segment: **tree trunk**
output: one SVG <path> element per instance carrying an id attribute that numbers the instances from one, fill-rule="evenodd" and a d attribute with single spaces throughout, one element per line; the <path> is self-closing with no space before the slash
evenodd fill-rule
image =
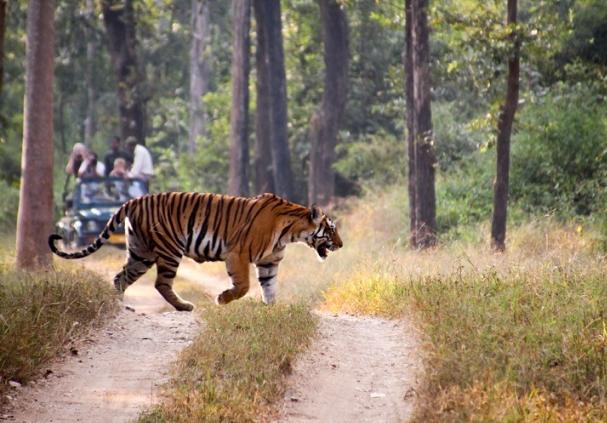
<path id="1" fill-rule="evenodd" d="M 254 11 L 257 24 L 256 29 L 257 42 L 256 51 L 256 99 L 255 158 L 255 191 L 258 193 L 271 192 L 275 192 L 274 181 L 274 174 L 272 166 L 272 158 L 270 142 L 270 86 L 268 77 L 267 64 L 264 58 L 266 57 L 266 39 L 267 37 L 264 26 L 260 24 L 263 20 L 262 11 L 257 0 L 254 3 Z"/>
<path id="2" fill-rule="evenodd" d="M 429 30 L 427 22 L 427 12 L 428 0 L 411 0 L 412 24 L 412 38 L 414 122 L 416 189 L 416 228 L 415 233 L 416 243 L 419 248 L 426 248 L 436 244 L 436 210 L 435 187 L 435 169 L 436 161 L 434 153 L 434 140 L 431 111 L 430 75 L 429 66 L 430 59 L 429 40 Z"/>
<path id="3" fill-rule="evenodd" d="M 95 21 L 94 6 L 94 0 L 86 0 L 86 10 L 88 23 L 85 29 L 85 33 L 87 38 L 86 43 L 86 76 L 85 74 L 87 85 L 87 107 L 86 116 L 84 124 L 84 144 L 91 147 L 93 137 L 95 132 L 95 105 L 94 68 L 95 70 L 94 61 L 96 55 L 93 30 Z"/>
<path id="4" fill-rule="evenodd" d="M 414 110 L 413 89 L 413 59 L 412 36 L 412 17 L 411 4 L 412 0 L 405 0 L 406 15 L 405 16 L 405 52 L 404 56 L 405 78 L 406 125 L 407 131 L 408 176 L 408 190 L 410 217 L 410 236 L 409 243 L 412 248 L 417 248 L 416 230 L 417 226 L 416 211 L 416 184 L 415 145 Z"/>
<path id="5" fill-rule="evenodd" d="M 262 58 L 268 80 L 269 90 L 270 142 L 275 193 L 286 198 L 293 199 L 294 193 L 293 172 L 292 174 L 290 154 L 288 143 L 287 120 L 287 99 L 282 32 L 280 2 L 275 0 L 255 0 L 254 4 L 256 12 L 257 25 L 263 27 L 264 42 Z"/>
<path id="6" fill-rule="evenodd" d="M 510 148 L 510 141 L 513 123 L 517 107 L 519 91 L 519 60 L 520 43 L 515 29 L 513 27 L 510 37 L 512 42 L 513 50 L 508 60 L 508 70 L 506 94 L 505 102 L 500 112 L 497 130 L 497 140 L 496 177 L 494 185 L 493 212 L 492 217 L 491 240 L 492 248 L 496 251 L 504 251 L 505 247 L 507 212 Z M 517 20 L 517 0 L 507 0 L 507 25 L 515 27 Z"/>
<path id="7" fill-rule="evenodd" d="M 0 96 L 2 93 L 4 78 L 4 44 L 5 36 L 6 18 L 6 14 L 7 0 L 0 0 Z"/>
<path id="8" fill-rule="evenodd" d="M 248 185 L 248 165 L 249 160 L 248 137 L 248 109 L 249 95 L 248 91 L 249 75 L 249 51 L 250 39 L 249 35 L 250 23 L 250 0 L 233 0 L 232 4 L 233 18 L 233 31 L 232 82 L 232 99 L 230 137 L 231 141 L 230 154 L 230 165 L 228 191 L 231 195 L 247 196 L 249 192 Z"/>
<path id="9" fill-rule="evenodd" d="M 22 169 L 16 243 L 17 256 L 16 261 L 18 269 L 29 270 L 50 265 L 52 261 L 47 242 L 47 238 L 52 229 L 53 211 L 53 99 L 54 43 L 55 39 L 54 24 L 54 14 L 55 6 L 53 0 L 30 0 L 28 7 L 27 22 L 26 85 L 24 113 L 24 132 L 22 158 Z"/>
<path id="10" fill-rule="evenodd" d="M 195 152 L 197 144 L 198 138 L 206 133 L 207 115 L 202 102 L 202 98 L 209 90 L 209 78 L 210 74 L 209 57 L 208 49 L 209 49 L 210 30 L 209 15 L 209 4 L 208 0 L 192 0 L 192 41 L 190 53 L 190 127 L 188 143 L 188 151 L 191 153 Z"/>
<path id="11" fill-rule="evenodd" d="M 328 204 L 333 198 L 335 190 L 335 175 L 332 167 L 335 161 L 335 150 L 338 132 L 343 117 L 347 96 L 349 49 L 348 29 L 345 12 L 336 0 L 319 0 L 324 48 L 325 76 L 324 91 L 320 107 L 314 114 L 311 120 L 310 137 L 311 144 L 308 187 L 308 198 L 309 204 L 316 203 L 323 206 Z"/>
<path id="12" fill-rule="evenodd" d="M 102 6 L 104 21 L 108 37 L 109 51 L 117 82 L 117 92 L 119 105 L 121 137 L 125 139 L 130 136 L 134 136 L 140 143 L 145 144 L 146 119 L 145 108 L 145 99 L 143 93 L 143 76 L 138 62 L 135 19 L 132 0 L 126 0 L 122 3 L 111 0 L 102 0 Z"/>

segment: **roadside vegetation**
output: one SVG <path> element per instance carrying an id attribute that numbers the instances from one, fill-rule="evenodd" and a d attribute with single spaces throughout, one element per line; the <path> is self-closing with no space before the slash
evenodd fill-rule
<path id="1" fill-rule="evenodd" d="M 420 252 L 408 250 L 401 244 L 406 243 L 393 224 L 407 208 L 406 199 L 396 189 L 373 194 L 357 202 L 341 222 L 348 254 L 335 253 L 325 264 L 338 270 L 316 285 L 324 290 L 321 307 L 330 311 L 398 318 L 406 315 L 414 320 L 421 330 L 425 347 L 425 376 L 420 387 L 414 421 L 600 421 L 607 418 L 607 286 L 604 279 L 607 269 L 602 231 L 595 218 L 558 219 L 553 216 L 523 216 L 512 223 L 508 238 L 509 250 L 504 254 L 488 254 L 488 222 L 482 222 L 460 227 L 458 240 L 448 239 L 431 251 Z"/>
<path id="2" fill-rule="evenodd" d="M 2 247 L 0 254 L 0 390 L 5 390 L 9 381 L 25 383 L 40 375 L 40 370 L 54 358 L 65 351 L 68 342 L 74 341 L 117 311 L 118 307 L 117 297 L 110 285 L 96 274 L 74 266 L 61 265 L 52 270 L 36 272 L 26 272 L 16 271 L 14 265 L 14 250 Z"/>
<path id="3" fill-rule="evenodd" d="M 162 403 L 140 417 L 139 423 L 166 422 L 220 422 L 224 421 L 243 422 L 258 421 L 270 411 L 269 405 L 283 396 L 285 376 L 289 374 L 295 355 L 307 346 L 316 328 L 316 320 L 306 305 L 301 304 L 266 306 L 257 301 L 241 300 L 224 307 L 219 307 L 208 301 L 198 305 L 206 323 L 204 329 L 188 348 L 183 351 L 173 373 L 172 381 L 166 386 Z"/>

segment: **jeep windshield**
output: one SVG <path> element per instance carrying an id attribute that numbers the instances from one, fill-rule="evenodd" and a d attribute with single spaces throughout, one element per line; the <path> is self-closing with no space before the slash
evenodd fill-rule
<path id="1" fill-rule="evenodd" d="M 77 185 L 74 200 L 81 207 L 118 206 L 131 199 L 147 194 L 147 191 L 144 182 L 138 179 L 131 179 L 111 178 L 91 178 L 81 179 Z"/>

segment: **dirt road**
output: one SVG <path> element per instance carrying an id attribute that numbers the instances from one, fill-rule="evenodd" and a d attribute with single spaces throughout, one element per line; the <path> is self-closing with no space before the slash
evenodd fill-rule
<path id="1" fill-rule="evenodd" d="M 137 418 L 140 411 L 159 401 L 159 387 L 167 378 L 171 363 L 200 329 L 195 313 L 175 313 L 156 292 L 150 275 L 128 289 L 123 302 L 129 307 L 103 329 L 76 346 L 77 353 L 49 367 L 52 374 L 30 386 L 20 388 L 12 409 L 1 418 L 20 423 L 57 422 L 130 422 Z M 321 314 L 319 332 L 313 346 L 299 358 L 289 379 L 289 388 L 279 411 L 278 422 L 405 422 L 412 411 L 419 364 L 417 336 L 409 323 L 362 317 Z M 193 263 L 185 263 L 179 274 L 183 281 L 199 286 L 213 296 L 229 285 L 228 279 L 206 275 Z M 260 296 L 256 288 L 251 295 Z"/>
<path id="2" fill-rule="evenodd" d="M 140 411 L 157 402 L 158 388 L 167 378 L 170 365 L 177 355 L 191 340 L 200 328 L 194 313 L 164 312 L 169 309 L 164 301 L 156 292 L 149 281 L 131 286 L 125 297 L 125 303 L 132 311 L 125 309 L 103 329 L 74 347 L 76 353 L 49 367 L 52 373 L 32 385 L 20 389 L 13 408 L 3 416 L 6 420 L 22 423 L 38 423 L 45 422 L 60 423 L 85 422 L 89 423 L 130 422 L 137 418 Z"/>
<path id="3" fill-rule="evenodd" d="M 405 422 L 409 418 L 413 408 L 421 359 L 418 355 L 418 339 L 410 324 L 373 318 L 322 314 L 317 342 L 297 362 L 277 421 L 290 423 L 309 422 L 329 422 L 333 423 L 366 422 L 372 423 Z"/>

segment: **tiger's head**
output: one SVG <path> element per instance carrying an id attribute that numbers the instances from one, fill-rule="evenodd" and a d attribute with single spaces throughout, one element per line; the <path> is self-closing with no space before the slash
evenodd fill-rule
<path id="1" fill-rule="evenodd" d="M 315 203 L 311 208 L 309 219 L 314 226 L 314 230 L 306 237 L 305 242 L 317 252 L 318 257 L 322 260 L 326 259 L 329 251 L 335 251 L 343 246 L 343 243 L 334 222 L 327 216 L 322 211 Z"/>

